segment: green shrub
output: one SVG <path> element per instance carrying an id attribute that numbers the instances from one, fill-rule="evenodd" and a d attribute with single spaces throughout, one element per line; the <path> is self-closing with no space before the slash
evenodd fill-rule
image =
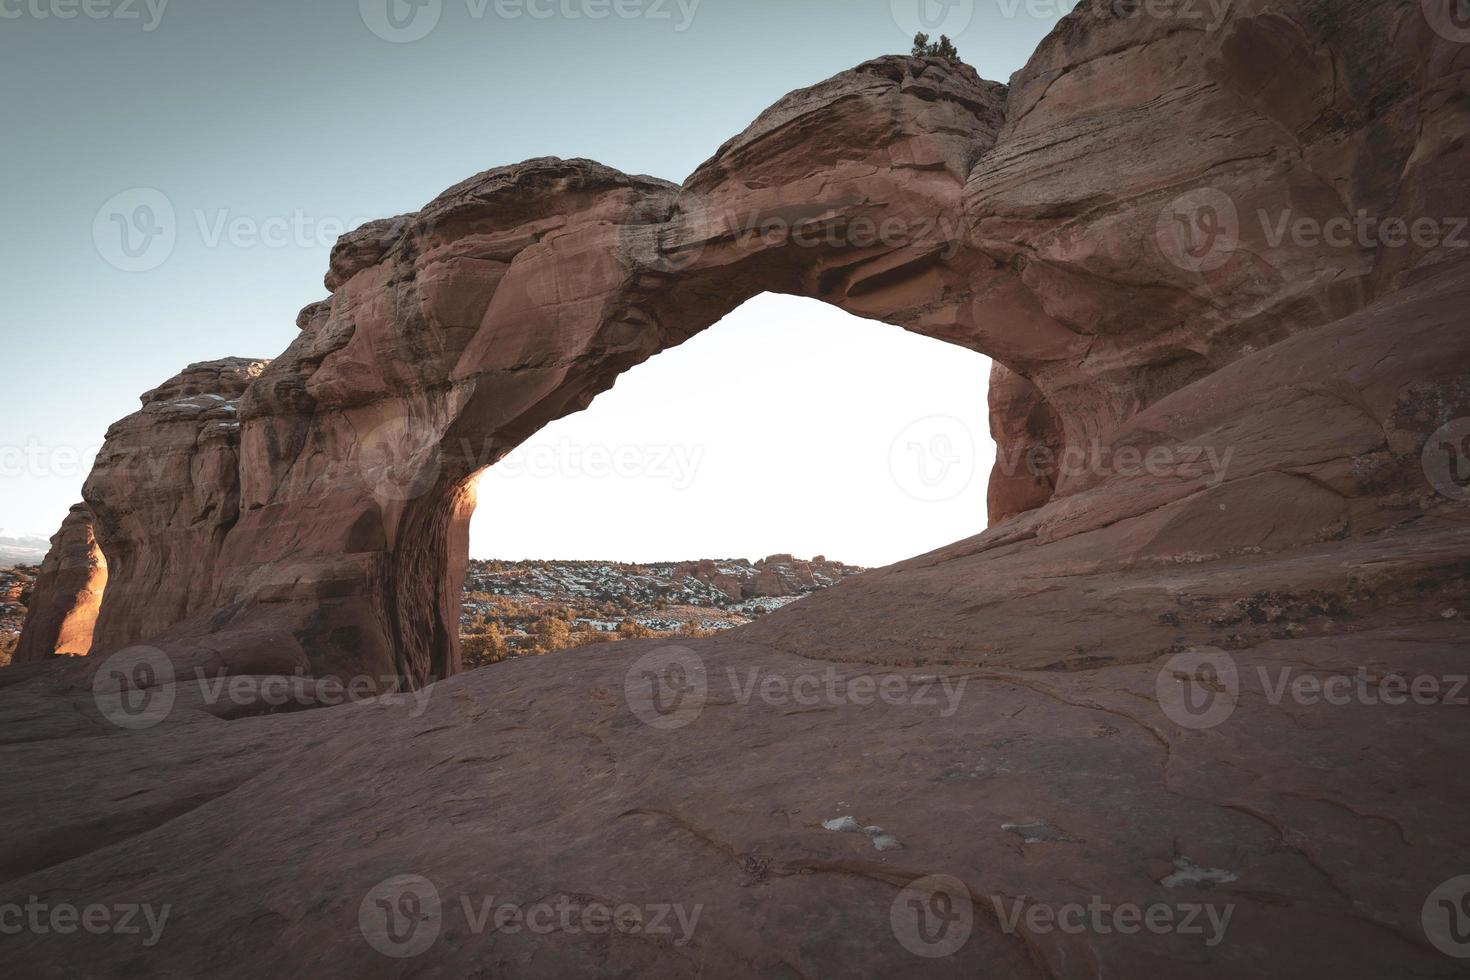
<path id="1" fill-rule="evenodd" d="M 930 42 L 928 35 L 922 32 L 915 35 L 912 53 L 914 57 L 937 57 L 948 61 L 957 63 L 961 60 L 955 46 L 947 36 L 942 35 L 938 42 Z"/>

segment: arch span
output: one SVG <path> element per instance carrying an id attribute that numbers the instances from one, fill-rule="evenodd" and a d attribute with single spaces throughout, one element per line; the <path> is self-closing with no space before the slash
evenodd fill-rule
<path id="1" fill-rule="evenodd" d="M 1063 20 L 1007 88 L 941 59 L 881 58 L 780 100 L 680 186 L 579 160 L 541 159 L 486 172 L 450 189 L 417 213 L 371 223 L 339 241 L 326 282 L 331 297 L 302 311 L 298 340 L 243 388 L 232 420 L 173 406 L 180 445 L 209 428 L 208 454 L 175 453 L 155 479 L 101 464 L 84 490 L 111 571 L 93 653 L 147 638 L 189 657 L 242 670 L 365 674 L 420 683 L 455 670 L 448 557 L 461 546 L 468 479 L 549 421 L 584 407 L 628 368 L 696 334 L 762 290 L 803 295 L 990 355 L 998 363 L 995 412 L 1002 456 L 1026 441 L 1072 448 L 1124 437 L 1146 447 L 1169 425 L 1128 432 L 1128 419 L 1293 335 L 1355 312 L 1454 258 L 1436 246 L 1327 250 L 1272 236 L 1269 227 L 1215 221 L 1203 261 L 1191 220 L 1267 213 L 1323 222 L 1358 213 L 1464 213 L 1459 159 L 1465 124 L 1450 47 L 1424 24 L 1400 32 L 1388 7 L 1356 0 L 1325 21 L 1318 5 L 1296 0 L 1275 5 L 1235 4 L 1212 32 L 1083 5 Z M 1112 523 L 1188 492 L 1174 484 L 1108 495 L 1098 474 L 1077 471 L 1011 500 L 1019 508 L 1052 501 L 1056 512 L 1027 532 L 1043 542 Z M 115 426 L 102 456 L 124 462 L 148 444 L 147 417 Z M 1260 64 L 1272 64 L 1272 92 L 1294 92 L 1292 100 L 1262 99 Z"/>

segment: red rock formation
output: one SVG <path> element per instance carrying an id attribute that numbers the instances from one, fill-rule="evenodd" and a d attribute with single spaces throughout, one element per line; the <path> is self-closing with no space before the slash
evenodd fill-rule
<path id="1" fill-rule="evenodd" d="M 1037 387 L 997 361 L 992 367 L 988 397 L 991 435 L 996 445 L 996 458 L 988 485 L 988 518 L 992 526 L 1045 504 L 1055 492 L 1058 459 L 1064 446 L 1058 422 Z"/>
<path id="2" fill-rule="evenodd" d="M 1338 246 L 1275 230 L 1286 220 L 1466 215 L 1469 47 L 1433 30 L 1420 5 L 1345 0 L 1237 0 L 1217 29 L 1085 3 L 1065 19 L 1005 93 L 960 69 L 898 57 L 871 63 L 780 102 L 679 188 L 579 161 L 537 161 L 480 175 L 413 214 L 347 236 L 333 257 L 329 300 L 303 312 L 301 337 L 242 396 L 239 518 L 216 549 L 167 520 L 166 500 L 196 492 L 179 470 L 107 529 L 123 537 L 168 528 L 171 562 L 156 581 L 209 581 L 212 594 L 155 611 L 140 588 L 116 614 L 142 627 L 199 608 L 154 641 L 168 664 L 249 672 L 390 673 L 418 681 L 455 668 L 449 602 L 467 510 L 466 479 L 548 420 L 583 406 L 624 368 L 688 337 L 761 288 L 801 293 L 993 354 L 1002 365 L 994 426 L 1003 449 L 1058 444 L 1055 488 L 994 484 L 1001 509 L 1030 508 L 973 539 L 858 577 L 721 638 L 611 645 L 454 676 L 407 699 L 221 725 L 259 703 L 214 704 L 193 684 L 131 692 L 175 699 L 155 730 L 139 738 L 98 718 L 109 700 L 69 690 L 92 670 L 0 674 L 0 906 L 41 897 L 87 903 L 171 902 L 182 912 L 147 958 L 115 936 L 31 932 L 6 939 L 6 957 L 28 973 L 372 975 L 398 955 L 409 972 L 518 976 L 1448 976 L 1442 890 L 1461 881 L 1470 744 L 1458 727 L 1470 596 L 1470 518 L 1463 469 L 1470 404 L 1470 259 L 1447 242 Z M 489 897 L 515 904 L 655 904 L 703 913 L 689 939 L 471 928 L 459 914 Z M 1230 911 L 1224 935 L 1029 924 L 1097 906 Z M 963 925 L 949 954 L 925 959 L 905 914 L 927 906 Z M 1279 695 L 1281 678 L 1363 685 L 1348 704 Z M 637 693 L 652 674 L 696 710 L 652 715 Z M 384 935 L 382 911 L 417 910 L 424 948 Z M 1439 682 L 1434 698 L 1395 705 L 1382 696 L 1406 678 Z M 908 237 L 859 244 L 863 221 L 900 219 Z M 1182 690 L 1229 711 L 1210 723 L 1180 709 Z M 778 234 L 795 217 L 816 223 L 816 240 Z M 404 875 L 443 904 L 404 903 Z M 99 472 L 88 496 L 118 502 Z M 932 875 L 946 875 L 947 903 L 933 903 Z M 953 236 L 925 219 L 966 218 Z"/>
<path id="3" fill-rule="evenodd" d="M 338 243 L 325 284 L 333 296 L 302 311 L 300 338 L 241 392 L 239 445 L 222 429 L 199 473 L 194 409 L 154 427 L 165 400 L 118 426 L 87 490 L 115 576 L 99 621 L 99 651 L 140 639 L 212 651 L 240 671 L 285 662 L 320 674 L 396 676 L 417 684 L 458 670 L 455 622 L 473 476 L 547 422 L 585 406 L 624 370 L 696 333 L 763 289 L 802 294 L 995 356 L 994 425 L 1004 461 L 1042 449 L 1057 458 L 1046 476 L 1000 471 L 991 486 L 997 519 L 1026 510 L 1041 543 L 1226 492 L 1233 515 L 1279 505 L 1281 475 L 1212 487 L 1206 480 L 1115 480 L 1114 454 L 1187 451 L 1170 442 L 1178 418 L 1141 430 L 1136 422 L 1167 402 L 1195 411 L 1191 394 L 1236 364 L 1456 264 L 1448 244 L 1391 248 L 1309 242 L 1293 230 L 1303 217 L 1322 225 L 1358 213 L 1442 217 L 1469 206 L 1459 163 L 1466 120 L 1455 60 L 1462 52 L 1424 22 L 1365 0 L 1328 7 L 1301 0 L 1284 5 L 1232 4 L 1217 30 L 1083 5 L 1050 36 L 1008 89 L 940 59 L 882 58 L 782 99 L 679 186 L 580 161 L 536 160 L 487 172 L 450 189 L 419 212 L 369 224 Z M 1231 553 L 1251 530 L 1196 514 L 1171 536 L 1172 560 Z M 129 463 L 155 442 L 176 448 L 157 477 L 140 481 Z M 1313 470 L 1320 461 L 1280 459 L 1278 469 Z M 1379 527 L 1354 511 L 1348 533 Z M 1299 507 L 1335 504 L 1298 490 Z"/>
<path id="4" fill-rule="evenodd" d="M 142 409 L 112 426 L 82 493 L 94 517 L 97 538 L 106 557 L 109 579 L 94 638 L 96 652 L 107 653 L 141 641 L 194 614 L 215 608 L 212 562 L 239 513 L 239 398 L 268 362 L 233 358 L 195 364 L 141 397 Z"/>
<path id="5" fill-rule="evenodd" d="M 108 579 L 108 565 L 95 539 L 92 515 L 84 503 L 73 506 L 51 543 L 34 585 L 20 640 L 14 655 L 14 663 L 37 662 L 54 655 L 83 656 L 91 651 L 95 623 Z"/>

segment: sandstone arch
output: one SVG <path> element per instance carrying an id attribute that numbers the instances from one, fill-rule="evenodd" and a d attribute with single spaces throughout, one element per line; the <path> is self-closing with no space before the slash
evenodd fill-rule
<path id="1" fill-rule="evenodd" d="M 1074 446 L 1156 438 L 1168 426 L 1128 427 L 1140 414 L 1282 340 L 1365 307 L 1454 259 L 1444 246 L 1380 250 L 1309 248 L 1250 220 L 1255 211 L 1328 219 L 1359 210 L 1452 213 L 1468 199 L 1455 162 L 1466 126 L 1453 48 L 1424 24 L 1364 1 L 1326 20 L 1307 2 L 1234 5 L 1218 31 L 1083 6 L 1061 24 L 1007 88 L 937 59 L 881 58 L 782 99 L 679 186 L 578 160 L 543 159 L 489 171 L 448 190 L 419 212 L 369 224 L 339 241 L 325 282 L 332 296 L 303 310 L 300 337 L 277 360 L 202 367 L 238 418 L 177 419 L 181 441 L 209 432 L 207 465 L 184 453 L 164 477 L 125 479 L 109 461 L 149 455 L 142 426 L 119 423 L 85 492 L 112 568 L 93 653 L 149 639 L 185 657 L 245 669 L 400 677 L 414 686 L 456 670 L 453 566 L 464 548 L 471 476 L 548 421 L 584 407 L 625 369 L 697 333 L 760 290 L 796 293 L 989 354 L 999 363 L 995 425 L 1002 442 Z M 1061 473 L 1054 486 L 993 484 L 1007 514 L 1055 502 L 1025 532 L 1052 541 L 1182 499 L 1184 488 L 1110 494 L 1093 474 Z M 1171 250 L 1170 219 L 1203 201 L 1229 203 L 1234 247 L 1205 265 Z M 1196 531 L 1217 553 L 1248 544 L 1239 528 Z M 190 390 L 199 365 L 168 384 Z M 898 229 L 875 243 L 861 228 Z M 179 499 L 198 504 L 181 521 Z"/>

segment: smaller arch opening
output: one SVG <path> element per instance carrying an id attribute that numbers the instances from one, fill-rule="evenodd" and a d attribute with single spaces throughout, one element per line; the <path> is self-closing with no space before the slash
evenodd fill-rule
<path id="1" fill-rule="evenodd" d="M 890 564 L 979 533 L 987 526 L 987 485 L 996 450 L 990 436 L 987 394 L 992 361 L 971 350 L 855 315 L 814 299 L 767 292 L 749 300 L 710 329 L 630 370 L 586 410 L 551 423 L 474 479 L 477 502 L 466 553 L 477 560 L 662 564 L 789 555 L 868 567 Z"/>

